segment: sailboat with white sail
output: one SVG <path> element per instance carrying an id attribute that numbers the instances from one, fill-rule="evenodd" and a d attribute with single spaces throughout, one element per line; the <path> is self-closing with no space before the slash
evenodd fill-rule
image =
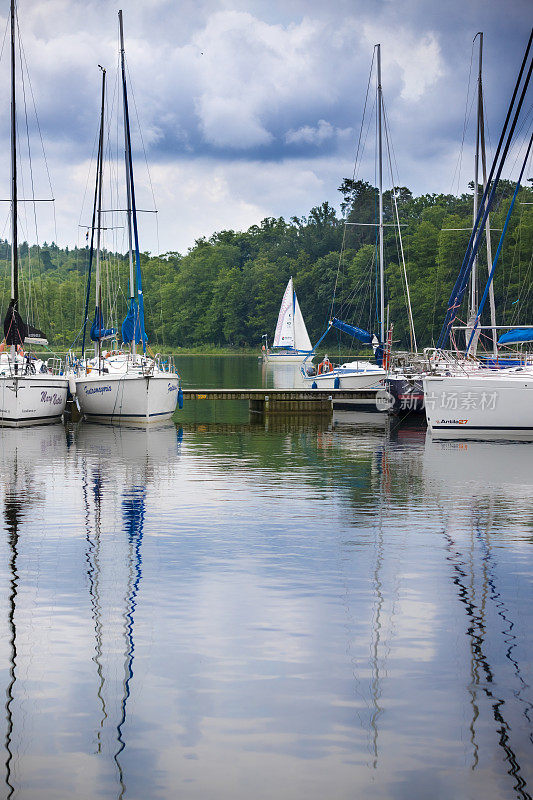
<path id="1" fill-rule="evenodd" d="M 93 211 L 93 237 L 96 222 L 95 314 L 89 334 L 96 347 L 94 359 L 83 359 L 77 366 L 74 380 L 76 397 L 81 411 L 88 419 L 142 424 L 169 419 L 181 402 L 180 378 L 175 369 L 171 358 L 150 357 L 147 353 L 141 266 L 133 169 L 126 75 L 122 12 L 119 11 L 120 48 L 124 126 L 124 140 L 127 210 L 126 214 L 129 250 L 129 306 L 121 331 L 124 350 L 104 351 L 102 344 L 106 339 L 116 338 L 117 330 L 105 326 L 102 302 L 102 286 L 100 264 L 103 168 L 104 152 L 105 70 L 102 70 L 102 92 L 100 129 L 95 196 L 96 216 Z M 143 349 L 137 353 L 137 344 Z M 88 323 L 86 310 L 85 327 Z M 83 350 L 85 346 L 85 330 Z"/>
<path id="2" fill-rule="evenodd" d="M 300 364 L 304 359 L 313 358 L 313 350 L 293 284 L 292 275 L 287 285 L 282 301 L 277 322 L 272 351 L 268 347 L 266 343 L 263 347 L 263 360 L 272 364 Z"/>
<path id="3" fill-rule="evenodd" d="M 16 90 L 16 64 L 15 49 L 16 7 L 15 0 L 11 0 L 10 10 L 11 32 L 11 217 L 12 233 L 11 256 L 11 289 L 10 302 L 4 321 L 4 341 L 0 346 L 0 424 L 15 427 L 54 422 L 61 418 L 66 405 L 68 381 L 63 374 L 59 360 L 45 361 L 28 351 L 27 346 L 33 344 L 47 344 L 44 334 L 22 319 L 19 309 L 19 294 L 17 161 Z"/>

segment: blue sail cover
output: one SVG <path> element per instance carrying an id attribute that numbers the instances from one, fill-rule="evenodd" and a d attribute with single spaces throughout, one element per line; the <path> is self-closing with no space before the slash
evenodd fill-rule
<path id="1" fill-rule="evenodd" d="M 116 329 L 112 328 L 108 329 L 104 328 L 104 323 L 102 311 L 97 307 L 95 310 L 95 316 L 90 331 L 90 336 L 92 341 L 98 341 L 116 334 Z"/>
<path id="2" fill-rule="evenodd" d="M 144 348 L 147 341 L 147 336 L 144 327 L 144 322 L 139 312 L 139 307 L 133 298 L 131 298 L 129 308 L 126 316 L 122 324 L 122 340 L 125 344 L 132 342 L 136 344 L 142 343 Z"/>
<path id="3" fill-rule="evenodd" d="M 501 336 L 498 341 L 498 345 L 502 345 L 528 342 L 533 341 L 533 329 L 521 329 L 517 328 L 509 331 Z"/>
<path id="4" fill-rule="evenodd" d="M 331 322 L 331 327 L 334 327 L 349 334 L 365 344 L 372 344 L 372 336 L 369 332 L 351 325 L 335 318 Z"/>

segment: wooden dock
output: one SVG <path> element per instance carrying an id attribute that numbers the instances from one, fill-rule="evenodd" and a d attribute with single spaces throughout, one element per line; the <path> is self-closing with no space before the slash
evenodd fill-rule
<path id="1" fill-rule="evenodd" d="M 330 414 L 334 404 L 348 403 L 360 410 L 372 408 L 376 411 L 376 400 L 380 389 L 353 390 L 332 389 L 196 389 L 182 388 L 184 401 L 203 401 L 210 400 L 215 401 L 238 400 L 248 401 L 250 412 L 257 415 L 274 414 Z"/>

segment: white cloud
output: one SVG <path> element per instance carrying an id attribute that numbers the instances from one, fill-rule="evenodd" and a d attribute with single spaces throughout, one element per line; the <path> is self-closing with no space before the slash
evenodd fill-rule
<path id="1" fill-rule="evenodd" d="M 285 142 L 288 144 L 305 144 L 320 145 L 325 141 L 337 138 L 346 138 L 353 134 L 352 128 L 342 129 L 336 128 L 330 123 L 320 118 L 316 127 L 307 125 L 301 127 L 296 130 L 291 129 L 285 135 Z"/>
<path id="2" fill-rule="evenodd" d="M 401 84 L 399 95 L 403 101 L 418 102 L 444 74 L 444 65 L 438 40 L 434 32 L 423 32 L 405 27 L 382 27 L 368 23 L 363 26 L 364 37 L 370 46 L 379 42 L 382 46 L 382 82 L 394 85 L 399 73 Z"/>
<path id="3" fill-rule="evenodd" d="M 246 148 L 268 144 L 274 138 L 267 124 L 290 103 L 303 104 L 313 95 L 314 102 L 332 103 L 328 74 L 320 62 L 322 25 L 309 19 L 287 25 L 267 24 L 248 13 L 232 11 L 214 13 L 209 19 L 205 28 L 195 36 L 193 41 L 203 55 L 199 63 L 199 94 L 196 100 L 196 109 L 206 141 L 220 147 Z"/>

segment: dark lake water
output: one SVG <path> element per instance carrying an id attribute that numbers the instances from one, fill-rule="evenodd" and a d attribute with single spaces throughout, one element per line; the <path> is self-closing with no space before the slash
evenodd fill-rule
<path id="1" fill-rule="evenodd" d="M 532 593 L 533 557 L 532 445 L 500 442 L 434 443 L 421 425 L 397 427 L 378 414 L 350 420 L 249 419 L 246 404 L 220 408 L 197 401 L 166 426 L 142 430 L 87 424 L 0 431 L 0 680 L 5 700 L 1 724 L 3 797 L 33 800 L 91 799 L 282 800 L 530 798 L 533 791 Z M 255 358 L 179 358 L 185 385 L 259 386 L 264 377 Z"/>

